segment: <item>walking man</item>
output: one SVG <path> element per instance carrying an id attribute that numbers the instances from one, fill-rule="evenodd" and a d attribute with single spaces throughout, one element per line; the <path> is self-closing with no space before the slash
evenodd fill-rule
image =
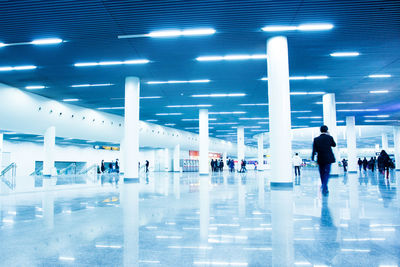
<path id="1" fill-rule="evenodd" d="M 295 171 L 295 176 L 300 176 L 300 168 L 302 163 L 302 159 L 299 156 L 297 152 L 294 157 L 292 159 L 293 164 Z"/>
<path id="2" fill-rule="evenodd" d="M 328 188 L 328 184 L 331 166 L 331 164 L 336 161 L 334 155 L 332 151 L 332 147 L 336 147 L 336 144 L 332 136 L 329 135 L 327 126 L 325 125 L 320 127 L 321 136 L 314 138 L 312 155 L 311 159 L 314 160 L 315 154 L 317 154 L 317 162 L 319 166 L 319 170 L 321 181 L 322 186 L 321 187 L 323 196 L 328 196 L 329 192 Z"/>

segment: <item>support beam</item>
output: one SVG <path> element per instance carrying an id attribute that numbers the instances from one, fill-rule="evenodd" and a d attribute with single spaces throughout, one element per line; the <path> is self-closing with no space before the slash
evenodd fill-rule
<path id="1" fill-rule="evenodd" d="M 241 126 L 237 128 L 237 156 L 238 164 L 240 164 L 241 160 L 243 160 L 245 159 L 244 142 L 244 128 L 245 127 Z"/>
<path id="2" fill-rule="evenodd" d="M 138 161 L 139 163 L 139 112 L 140 82 L 139 78 L 135 77 L 127 77 L 125 81 L 125 111 L 124 138 L 124 158 L 125 167 L 124 169 L 125 173 L 124 182 L 136 182 L 139 178 Z"/>
<path id="3" fill-rule="evenodd" d="M 395 167 L 397 171 L 400 171 L 400 126 L 395 126 L 394 129 L 394 146 L 395 162 L 396 166 Z"/>
<path id="4" fill-rule="evenodd" d="M 337 137 L 336 113 L 336 109 L 335 94 L 331 93 L 329 94 L 325 94 L 323 97 L 323 120 L 325 125 L 328 126 L 328 130 L 330 134 L 334 139 L 336 143 L 338 142 Z M 338 176 L 339 174 L 339 167 L 337 162 L 340 160 L 340 156 L 338 151 L 338 147 L 337 146 L 333 148 L 332 148 L 336 161 L 331 166 L 331 176 Z"/>
<path id="5" fill-rule="evenodd" d="M 358 167 L 357 160 L 356 137 L 355 118 L 354 116 L 353 116 L 350 116 L 346 117 L 346 127 L 347 145 L 348 165 L 348 172 L 351 173 L 357 173 L 357 165 Z"/>
<path id="6" fill-rule="evenodd" d="M 43 176 L 49 177 L 53 174 L 53 170 L 55 166 L 54 164 L 54 160 L 55 140 L 55 132 L 56 130 L 54 126 L 52 126 L 46 129 L 44 136 L 44 150 L 43 171 Z"/>
<path id="7" fill-rule="evenodd" d="M 206 109 L 200 109 L 199 112 L 199 174 L 202 175 L 208 175 L 209 173 L 208 155 L 209 151 L 209 138 L 208 117 L 208 110 Z"/>
<path id="8" fill-rule="evenodd" d="M 267 42 L 268 70 L 268 90 L 269 112 L 270 149 L 271 151 L 271 188 L 282 187 L 293 187 L 291 159 L 292 152 L 291 133 L 291 119 L 290 96 L 289 73 L 287 37 L 279 36 L 270 38 Z"/>

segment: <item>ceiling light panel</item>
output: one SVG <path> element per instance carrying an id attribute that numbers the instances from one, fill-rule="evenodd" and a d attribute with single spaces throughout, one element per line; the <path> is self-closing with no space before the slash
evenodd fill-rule
<path id="1" fill-rule="evenodd" d="M 335 57 L 355 57 L 360 55 L 360 53 L 358 52 L 333 52 L 335 53 L 331 53 L 330 56 Z"/>
<path id="2" fill-rule="evenodd" d="M 372 74 L 367 76 L 370 78 L 389 78 L 393 76 L 389 74 L 388 74 Z"/>
<path id="3" fill-rule="evenodd" d="M 200 104 L 198 105 L 170 105 L 165 107 L 170 108 L 189 108 L 204 107 L 212 107 L 212 105 L 208 104 Z"/>
<path id="4" fill-rule="evenodd" d="M 264 54 L 254 54 L 250 55 L 246 54 L 236 54 L 238 55 L 234 55 L 216 56 L 205 56 L 197 57 L 196 60 L 199 61 L 228 61 L 247 60 L 251 60 L 266 59 L 268 55 Z"/>
<path id="5" fill-rule="evenodd" d="M 38 66 L 30 65 L 23 65 L 21 66 L 8 66 L 0 67 L 0 71 L 11 71 L 18 70 L 16 71 L 21 70 L 30 70 L 38 68 L 36 67 Z"/>
<path id="6" fill-rule="evenodd" d="M 322 24 L 301 24 L 297 26 L 281 25 L 274 25 L 263 27 L 262 30 L 266 32 L 275 32 L 294 31 L 316 31 L 331 30 L 334 26 L 331 24 L 326 23 Z"/>
<path id="7" fill-rule="evenodd" d="M 85 87 L 95 87 L 110 86 L 115 85 L 111 83 L 102 83 L 100 84 L 82 84 L 72 85 L 70 86 L 74 88 Z"/>
<path id="8" fill-rule="evenodd" d="M 389 91 L 387 90 L 371 90 L 373 91 L 369 91 L 369 93 L 374 94 L 382 94 L 389 93 Z"/>
<path id="9" fill-rule="evenodd" d="M 58 44 L 63 42 L 63 40 L 59 38 L 47 38 L 43 39 L 37 39 L 32 41 L 31 44 L 38 45 L 45 45 Z"/>
<path id="10" fill-rule="evenodd" d="M 144 36 L 155 38 L 159 38 L 187 36 L 197 36 L 208 35 L 212 35 L 216 33 L 216 30 L 212 28 L 201 28 L 197 29 L 177 30 L 167 30 L 153 31 Z"/>
<path id="11" fill-rule="evenodd" d="M 244 93 L 231 93 L 227 94 L 205 94 L 193 95 L 190 97 L 237 97 L 246 96 L 246 94 Z"/>
<path id="12" fill-rule="evenodd" d="M 117 61 L 107 61 L 95 62 L 91 62 L 75 63 L 74 66 L 77 67 L 81 67 L 98 66 L 117 65 L 121 65 L 140 64 L 146 64 L 150 62 L 149 60 L 145 59 L 134 59 L 136 60 Z"/>
<path id="13" fill-rule="evenodd" d="M 25 89 L 30 90 L 34 90 L 47 88 L 45 86 L 41 85 L 33 85 L 31 86 L 26 86 Z"/>
<path id="14" fill-rule="evenodd" d="M 200 79 L 198 80 L 179 80 L 161 81 L 150 81 L 146 83 L 149 84 L 177 84 L 184 83 L 182 84 L 191 83 L 208 83 L 212 80 L 206 79 Z"/>

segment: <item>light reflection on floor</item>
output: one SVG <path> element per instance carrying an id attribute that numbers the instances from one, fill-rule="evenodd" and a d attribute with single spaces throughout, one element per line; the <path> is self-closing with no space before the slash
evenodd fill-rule
<path id="1" fill-rule="evenodd" d="M 400 173 L 393 172 L 389 180 L 376 174 L 351 174 L 330 180 L 330 197 L 324 198 L 320 195 L 318 173 L 314 170 L 304 170 L 292 191 L 271 191 L 269 184 L 269 171 L 243 174 L 220 173 L 200 178 L 196 173 L 151 173 L 137 184 L 122 184 L 117 188 L 113 185 L 106 183 L 102 186 L 69 190 L 50 190 L 46 192 L 0 196 L 0 266 L 201 266 L 400 266 L 400 177 Z"/>

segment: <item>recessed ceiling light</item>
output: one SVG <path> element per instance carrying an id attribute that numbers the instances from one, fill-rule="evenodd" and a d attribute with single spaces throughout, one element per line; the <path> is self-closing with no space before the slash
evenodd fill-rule
<path id="1" fill-rule="evenodd" d="M 389 78 L 393 75 L 387 74 L 372 74 L 367 76 L 370 78 Z"/>
<path id="2" fill-rule="evenodd" d="M 235 97 L 246 96 L 246 94 L 244 93 L 231 93 L 227 94 L 207 94 L 193 95 L 190 97 Z"/>
<path id="3" fill-rule="evenodd" d="M 82 84 L 72 85 L 70 86 L 76 88 L 81 87 L 96 87 L 107 86 L 111 86 L 115 84 L 109 83 L 104 83 L 102 84 Z"/>
<path id="4" fill-rule="evenodd" d="M 239 60 L 266 59 L 268 55 L 264 54 L 255 54 L 251 55 L 243 54 L 244 55 L 239 54 L 238 55 L 234 55 L 216 56 L 205 56 L 197 57 L 196 60 L 199 61 L 220 61 L 227 60 L 225 61 Z"/>
<path id="5" fill-rule="evenodd" d="M 353 57 L 358 56 L 361 54 L 358 52 L 334 52 L 336 53 L 331 53 L 330 56 L 335 57 Z"/>
<path id="6" fill-rule="evenodd" d="M 43 89 L 46 87 L 42 85 L 33 85 L 31 86 L 26 86 L 25 89 L 30 90 Z"/>
<path id="7" fill-rule="evenodd" d="M 178 115 L 184 115 L 181 113 L 158 113 L 154 115 L 161 116 L 166 116 L 173 115 L 171 116 Z"/>
<path id="8" fill-rule="evenodd" d="M 140 64 L 145 64 L 150 62 L 149 60 L 145 59 L 137 59 L 135 60 L 117 61 L 109 61 L 93 62 L 75 63 L 74 66 L 77 67 L 98 66 L 117 65 L 121 65 Z"/>
<path id="9" fill-rule="evenodd" d="M 201 29 L 197 29 L 177 30 L 165 30 L 155 31 L 151 32 L 145 36 L 156 38 L 165 37 L 170 37 L 189 36 L 196 36 L 207 35 L 211 35 L 216 33 L 216 30 L 211 28 L 199 28 Z"/>
<path id="10" fill-rule="evenodd" d="M 390 91 L 386 90 L 373 90 L 371 91 L 368 92 L 374 94 L 380 94 L 387 93 Z"/>
<path id="11" fill-rule="evenodd" d="M 63 40 L 58 38 L 46 38 L 44 39 L 37 39 L 32 41 L 31 44 L 38 45 L 45 45 L 54 44 L 58 44 L 63 42 Z"/>
<path id="12" fill-rule="evenodd" d="M 5 71 L 22 70 L 27 70 L 36 69 L 37 67 L 38 66 L 30 65 L 24 65 L 22 66 L 16 66 L 12 67 L 10 66 L 0 67 L 0 71 Z"/>
<path id="13" fill-rule="evenodd" d="M 212 105 L 208 104 L 200 104 L 198 105 L 169 105 L 165 107 L 170 108 L 187 108 L 202 107 L 212 107 Z"/>
<path id="14" fill-rule="evenodd" d="M 64 99 L 61 101 L 68 102 L 75 102 L 80 100 L 78 99 Z"/>
<path id="15" fill-rule="evenodd" d="M 295 30 L 304 31 L 312 31 L 329 30 L 335 27 L 331 24 L 302 24 L 298 26 L 278 25 L 274 25 L 263 27 L 262 30 L 266 32 L 271 32 L 290 31 L 297 31 Z"/>
<path id="16" fill-rule="evenodd" d="M 179 80 L 161 81 L 150 81 L 146 83 L 148 84 L 171 84 L 188 83 L 208 83 L 212 80 L 206 79 L 201 79 L 199 80 Z"/>

